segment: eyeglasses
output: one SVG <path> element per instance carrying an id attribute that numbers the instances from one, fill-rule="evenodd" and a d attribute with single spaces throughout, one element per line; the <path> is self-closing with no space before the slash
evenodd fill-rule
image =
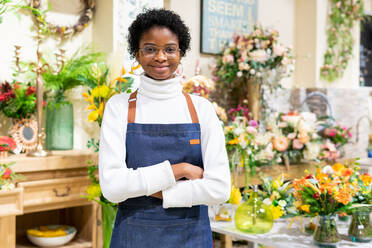
<path id="1" fill-rule="evenodd" d="M 169 58 L 173 58 L 177 56 L 177 55 L 180 50 L 177 46 L 171 45 L 170 45 L 163 47 L 159 47 L 152 45 L 146 45 L 140 49 L 145 57 L 155 57 L 158 53 L 161 48 L 164 54 Z"/>

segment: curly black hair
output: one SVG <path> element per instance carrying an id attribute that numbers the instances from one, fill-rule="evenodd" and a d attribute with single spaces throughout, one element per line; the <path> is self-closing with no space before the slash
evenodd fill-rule
<path id="1" fill-rule="evenodd" d="M 165 27 L 172 31 L 178 38 L 181 55 L 185 57 L 186 51 L 190 49 L 190 43 L 191 39 L 189 29 L 184 23 L 181 19 L 179 15 L 172 11 L 163 9 L 149 9 L 144 12 L 139 14 L 128 29 L 129 33 L 127 38 L 129 45 L 128 50 L 131 56 L 135 58 L 135 53 L 139 51 L 139 44 L 143 34 L 154 26 L 158 26 Z"/>

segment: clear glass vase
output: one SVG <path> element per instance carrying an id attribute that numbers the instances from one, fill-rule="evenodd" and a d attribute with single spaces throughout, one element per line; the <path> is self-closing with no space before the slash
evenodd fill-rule
<path id="1" fill-rule="evenodd" d="M 372 229 L 370 221 L 370 211 L 361 209 L 363 210 L 354 210 L 352 214 L 352 219 L 348 232 L 349 237 L 355 242 L 371 242 L 372 240 Z"/>
<path id="2" fill-rule="evenodd" d="M 110 205 L 106 204 L 102 204 L 102 226 L 103 244 L 103 248 L 108 248 L 110 247 L 112 232 L 114 227 L 117 211 L 117 207 L 115 206 Z"/>
<path id="3" fill-rule="evenodd" d="M 238 208 L 235 214 L 235 224 L 237 229 L 245 233 L 260 234 L 269 232 L 272 228 L 273 224 L 273 217 L 271 212 L 268 206 L 266 205 L 259 199 L 258 194 L 257 185 L 255 185 L 254 190 L 249 199 L 249 200 L 241 204 Z"/>
<path id="4" fill-rule="evenodd" d="M 340 235 L 338 232 L 336 222 L 336 216 L 332 215 L 328 215 L 324 216 L 319 216 L 317 227 L 316 227 L 313 238 L 316 244 L 320 247 L 329 248 L 338 246 L 337 245 L 341 239 Z"/>

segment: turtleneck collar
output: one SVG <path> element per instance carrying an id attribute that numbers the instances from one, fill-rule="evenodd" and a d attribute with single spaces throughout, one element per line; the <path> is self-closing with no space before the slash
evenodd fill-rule
<path id="1" fill-rule="evenodd" d="M 175 97 L 181 94 L 182 94 L 181 76 L 177 76 L 173 78 L 165 80 L 155 80 L 149 77 L 144 74 L 143 73 L 140 77 L 140 84 L 138 88 L 138 93 L 147 97 L 157 99 L 167 99 Z"/>

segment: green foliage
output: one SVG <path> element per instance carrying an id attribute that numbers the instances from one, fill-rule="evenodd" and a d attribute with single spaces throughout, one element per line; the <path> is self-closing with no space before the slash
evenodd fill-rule
<path id="1" fill-rule="evenodd" d="M 104 64 L 104 57 L 103 53 L 99 52 L 93 52 L 88 48 L 83 49 L 79 49 L 71 58 L 69 58 L 66 62 L 63 68 L 59 73 L 55 74 L 49 71 L 45 72 L 42 76 L 45 83 L 45 87 L 48 92 L 49 97 L 56 103 L 62 103 L 67 101 L 65 97 L 65 92 L 78 86 L 87 84 L 88 83 L 86 79 L 91 77 L 91 70 L 93 66 L 97 63 Z"/>
<path id="2" fill-rule="evenodd" d="M 90 138 L 92 139 L 88 140 L 87 147 L 90 148 L 94 148 L 94 152 L 98 152 L 99 150 L 99 140 L 97 141 L 96 142 L 94 138 Z"/>
<path id="3" fill-rule="evenodd" d="M 353 51 L 353 46 L 354 42 L 352 29 L 353 29 L 355 22 L 358 22 L 365 17 L 364 10 L 363 0 L 357 0 L 353 1 L 347 0 L 330 0 L 331 10 L 329 16 L 329 26 L 327 30 L 327 45 L 328 47 L 324 55 L 324 64 L 321 68 L 321 78 L 330 82 L 332 82 L 341 77 L 346 69 L 349 61 L 352 57 Z"/>

